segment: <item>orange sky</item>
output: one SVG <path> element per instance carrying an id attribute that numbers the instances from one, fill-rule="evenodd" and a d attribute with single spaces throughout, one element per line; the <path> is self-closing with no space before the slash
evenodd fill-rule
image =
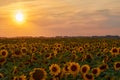
<path id="1" fill-rule="evenodd" d="M 0 3 L 0 37 L 6 37 L 25 36 L 82 36 L 101 35 L 120 35 L 120 9 L 120 4 L 119 6 L 120 0 L 1 0 Z M 19 10 L 20 8 L 23 12 L 25 16 L 25 22 L 21 24 L 17 24 L 17 23 L 14 19 L 15 14 L 17 10 Z"/>

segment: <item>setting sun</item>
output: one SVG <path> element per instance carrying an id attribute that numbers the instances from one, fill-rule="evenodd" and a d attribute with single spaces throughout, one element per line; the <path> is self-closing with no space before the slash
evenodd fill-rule
<path id="1" fill-rule="evenodd" d="M 23 12 L 19 10 L 20 11 L 17 11 L 16 15 L 15 13 L 15 18 L 17 22 L 23 22 L 24 20 L 24 16 Z"/>

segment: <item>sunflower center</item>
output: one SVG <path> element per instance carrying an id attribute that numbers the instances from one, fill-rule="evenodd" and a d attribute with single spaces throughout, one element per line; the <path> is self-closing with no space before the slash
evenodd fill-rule
<path id="1" fill-rule="evenodd" d="M 44 72 L 41 70 L 35 70 L 35 71 L 32 76 L 34 80 L 42 80 L 44 77 Z"/>
<path id="2" fill-rule="evenodd" d="M 50 55 L 51 54 L 46 54 L 45 56 L 47 59 Z"/>
<path id="3" fill-rule="evenodd" d="M 76 71 L 77 69 L 76 65 L 72 65 L 71 68 L 72 71 Z"/>
<path id="4" fill-rule="evenodd" d="M 86 67 L 83 67 L 82 70 L 83 73 L 86 73 L 87 69 Z"/>
<path id="5" fill-rule="evenodd" d="M 69 71 L 68 66 L 65 66 L 65 71 Z"/>
<path id="6" fill-rule="evenodd" d="M 117 53 L 117 49 L 113 49 L 113 53 Z"/>
<path id="7" fill-rule="evenodd" d="M 36 51 L 35 50 L 35 48 L 32 48 L 32 52 Z"/>
<path id="8" fill-rule="evenodd" d="M 15 51 L 16 56 L 17 55 L 20 55 L 20 51 L 18 50 L 19 51 Z"/>
<path id="9" fill-rule="evenodd" d="M 1 49 L 5 49 L 5 47 L 1 47 Z"/>
<path id="10" fill-rule="evenodd" d="M 37 60 L 37 59 L 34 55 L 32 58 L 33 60 Z"/>
<path id="11" fill-rule="evenodd" d="M 82 48 L 80 48 L 80 51 L 82 51 Z"/>
<path id="12" fill-rule="evenodd" d="M 15 80 L 19 80 L 19 78 L 15 78 Z"/>
<path id="13" fill-rule="evenodd" d="M 87 55 L 86 57 L 87 59 L 91 59 L 91 55 Z"/>
<path id="14" fill-rule="evenodd" d="M 54 66 L 52 69 L 53 72 L 56 72 L 57 70 L 56 66 L 55 68 Z"/>
<path id="15" fill-rule="evenodd" d="M 86 78 L 88 79 L 92 79 L 92 75 L 88 74 L 86 74 Z"/>
<path id="16" fill-rule="evenodd" d="M 91 72 L 94 74 L 96 74 L 98 72 L 97 69 L 95 69 Z"/>
<path id="17" fill-rule="evenodd" d="M 60 47 L 60 45 L 57 46 Z"/>
<path id="18" fill-rule="evenodd" d="M 6 54 L 5 50 L 4 52 L 3 50 L 2 55 L 5 56 Z"/>
<path id="19" fill-rule="evenodd" d="M 24 80 L 21 78 L 19 78 L 19 80 Z"/>
<path id="20" fill-rule="evenodd" d="M 27 52 L 26 49 L 22 49 L 22 52 L 25 53 Z"/>
<path id="21" fill-rule="evenodd" d="M 18 70 L 16 69 L 12 72 L 15 74 L 19 73 L 18 72 Z M 16 79 L 17 79 L 17 78 L 16 77 Z"/>
<path id="22" fill-rule="evenodd" d="M 108 67 L 106 65 L 102 65 L 100 68 L 102 70 L 104 70 Z"/>
<path id="23" fill-rule="evenodd" d="M 120 68 L 120 63 L 117 63 L 116 66 L 116 68 Z"/>
<path id="24" fill-rule="evenodd" d="M 0 77 L 1 78 L 2 78 L 1 74 Z"/>

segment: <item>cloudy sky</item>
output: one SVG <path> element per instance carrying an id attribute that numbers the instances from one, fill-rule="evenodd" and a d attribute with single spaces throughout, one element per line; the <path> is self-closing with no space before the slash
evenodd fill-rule
<path id="1" fill-rule="evenodd" d="M 120 0 L 0 0 L 0 37 L 6 37 L 25 36 L 80 36 L 105 35 L 120 35 Z M 25 22 L 21 24 L 19 24 L 14 20 L 15 16 L 17 10 L 21 10 L 23 13 L 25 17 Z"/>

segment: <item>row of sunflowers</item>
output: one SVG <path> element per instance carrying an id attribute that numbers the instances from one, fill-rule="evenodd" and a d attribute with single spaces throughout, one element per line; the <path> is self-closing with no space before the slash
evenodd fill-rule
<path id="1" fill-rule="evenodd" d="M 109 39 L 105 38 L 13 38 L 9 39 L 5 38 L 7 39 L 0 39 L 0 80 L 120 80 L 120 39 L 116 39 L 110 38 Z"/>

